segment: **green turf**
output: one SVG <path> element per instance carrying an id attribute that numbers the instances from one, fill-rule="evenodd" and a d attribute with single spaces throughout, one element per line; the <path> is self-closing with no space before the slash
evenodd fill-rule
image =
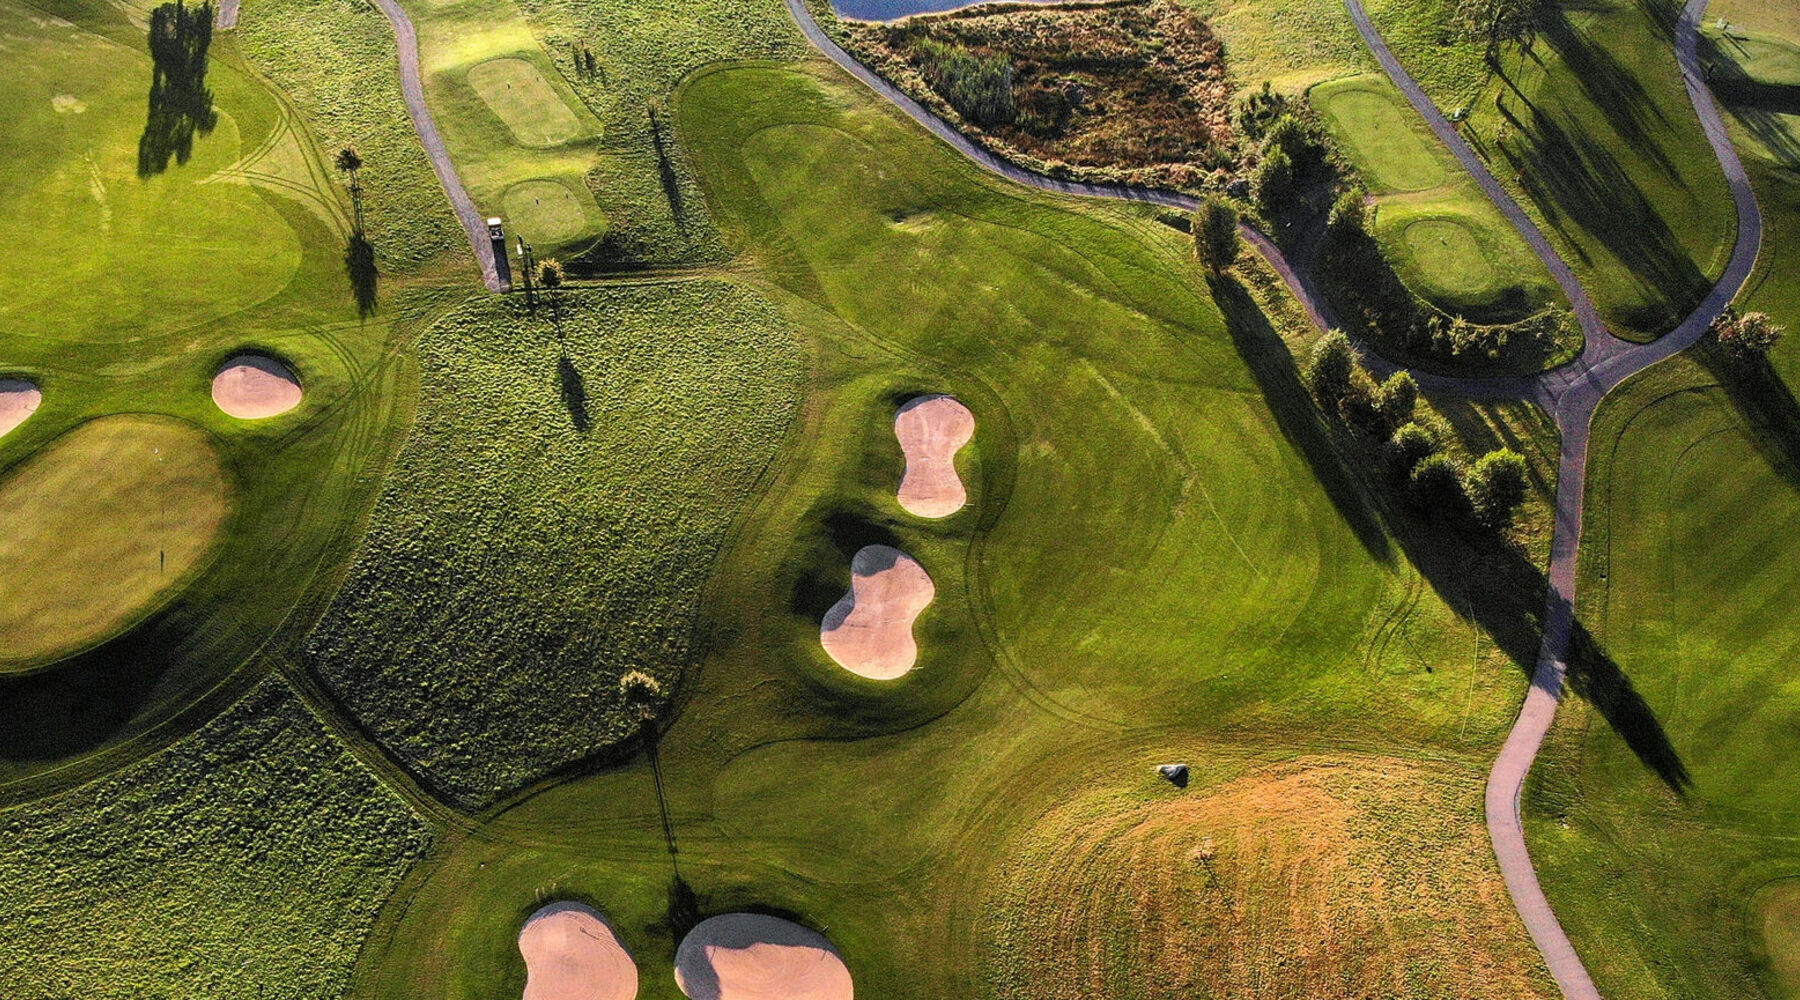
<path id="1" fill-rule="evenodd" d="M 234 509 L 209 554 L 171 588 L 159 584 L 149 606 L 114 607 L 113 630 L 97 622 L 80 639 L 85 648 L 32 675 L 0 680 L 0 803 L 81 781 L 156 749 L 223 706 L 293 646 L 344 559 L 405 410 L 410 374 L 394 350 L 398 331 L 414 329 L 436 308 L 433 298 L 378 279 L 372 315 L 362 315 L 344 264 L 348 204 L 296 113 L 249 75 L 231 33 L 215 38 L 209 75 L 220 125 L 196 141 L 189 161 L 141 182 L 134 171 L 149 74 L 144 31 L 115 6 L 87 0 L 44 0 L 3 20 L 9 40 L 47 25 L 45 33 L 0 50 L 0 70 L 15 79 L 20 123 L 42 107 L 66 142 L 45 133 L 10 177 L 47 179 L 39 188 L 0 187 L 0 210 L 16 217 L 95 219 L 94 189 L 67 179 L 90 177 L 93 165 L 130 164 L 114 204 L 114 235 L 123 240 L 128 225 L 165 235 L 122 265 L 88 237 L 70 238 L 57 267 L 71 274 L 108 266 L 108 281 L 62 283 L 29 324 L 0 326 L 0 368 L 41 385 L 44 402 L 32 419 L 0 441 L 0 477 L 31 473 L 30 458 L 86 422 L 128 413 L 146 426 L 188 426 L 214 450 Z M 226 417 L 212 402 L 209 383 L 225 359 L 250 349 L 292 362 L 308 390 L 303 404 L 280 420 L 252 424 Z M 9 508 L 8 517 L 43 525 L 80 509 L 133 499 L 94 488 L 75 501 L 60 492 L 41 498 L 56 510 Z M 129 287 L 137 288 L 125 312 L 139 316 L 130 334 L 94 320 Z M 54 97 L 77 90 L 64 67 L 85 71 L 84 111 L 56 116 Z M 69 603 L 46 602 L 39 613 L 78 616 L 94 596 L 68 589 Z M 139 218 L 135 198 L 156 191 L 161 213 Z M 96 542 L 130 531 L 124 520 L 91 528 Z M 179 572 L 182 553 L 171 545 L 166 572 Z M 51 284 L 40 281 L 28 294 L 50 294 Z"/>
<path id="2" fill-rule="evenodd" d="M 431 0 L 407 5 L 420 36 L 420 51 L 428 101 L 460 174 L 481 213 L 509 217 L 508 230 L 532 242 L 540 257 L 569 257 L 590 249 L 604 234 L 612 195 L 601 187 L 590 190 L 589 179 L 606 169 L 607 154 L 602 150 L 604 127 L 563 77 L 512 0 Z M 512 218 L 511 193 L 521 184 L 562 187 L 565 196 L 558 202 L 536 204 L 522 217 Z"/>
<path id="3" fill-rule="evenodd" d="M 1198 768 L 1197 798 L 1245 777 L 1259 789 L 1275 761 L 1350 746 L 1439 759 L 1460 815 L 1472 815 L 1481 768 L 1508 724 L 1524 676 L 1454 613 L 1384 536 L 1358 536 L 1285 433 L 1308 434 L 1276 415 L 1241 350 L 1292 365 L 1266 327 L 1225 327 L 1180 236 L 1130 208 L 1051 202 L 986 177 L 838 76 L 754 66 L 703 73 L 687 86 L 676 111 L 713 208 L 814 346 L 810 401 L 716 572 L 704 624 L 705 664 L 684 683 L 681 715 L 662 741 L 661 766 L 681 867 L 703 915 L 757 904 L 789 911 L 830 934 L 866 996 L 994 996 L 1007 943 L 994 906 L 1039 815 L 1100 793 L 1124 810 L 1171 804 L 1153 764 L 1188 759 Z M 521 988 L 517 925 L 543 898 L 578 897 L 613 917 L 640 964 L 644 998 L 673 998 L 667 861 L 650 770 L 640 762 L 552 788 L 509 810 L 436 862 L 360 975 L 357 995 L 475 997 Z M 890 685 L 855 679 L 818 647 L 818 617 L 844 591 L 850 554 L 874 540 L 902 547 L 933 575 L 938 597 L 919 625 L 919 668 Z M 1445 948 L 1409 931 L 1326 921 L 1345 940 L 1372 935 L 1425 993 L 1474 976 L 1468 956 L 1481 955 L 1485 996 L 1548 995 L 1529 946 L 1497 895 L 1455 916 L 1490 932 L 1443 931 L 1469 948 Z M 924 391 L 952 392 L 972 408 L 979 428 L 964 462 L 970 509 L 941 523 L 907 517 L 893 500 L 902 465 L 890 422 L 900 401 Z M 1481 837 L 1458 835 L 1418 848 L 1393 826 L 1396 871 L 1421 872 L 1412 857 L 1495 878 Z M 1296 955 L 1255 967 L 1292 992 L 1372 982 L 1330 957 Z M 1308 911 L 1319 899 L 1235 853 L 1225 869 Z M 1075 881 L 1103 893 L 1134 878 L 1127 851 Z M 1255 990 L 1246 971 L 1216 962 L 1198 975 L 1221 996 Z M 1356 758 L 1357 781 L 1393 790 L 1411 767 Z M 1032 902 L 1034 915 L 1087 910 L 1081 898 L 1049 895 Z M 1287 931 L 1236 924 L 1232 934 L 1279 948 Z M 1451 898 L 1447 879 L 1405 903 L 1413 913 Z M 1292 387 L 1272 390 L 1285 415 L 1302 399 Z M 1063 940 L 1074 950 L 1099 946 L 1076 926 Z M 1345 806 L 1373 823 L 1379 808 Z"/>
<path id="4" fill-rule="evenodd" d="M 1363 47 L 1345 8 L 1336 0 L 1189 0 L 1186 5 L 1205 20 L 1225 43 L 1229 68 L 1241 86 L 1258 87 L 1264 80 L 1285 93 L 1299 93 L 1315 83 L 1373 68 L 1373 59 Z"/>
<path id="5" fill-rule="evenodd" d="M 732 285 L 709 281 L 564 294 L 557 319 L 547 306 L 529 318 L 518 300 L 477 299 L 443 320 L 421 340 L 421 409 L 411 438 L 389 477 L 357 566 L 309 643 L 313 663 L 375 736 L 458 803 L 479 804 L 630 735 L 634 725 L 619 703 L 618 677 L 629 669 L 646 669 L 672 686 L 688 660 L 697 597 L 738 508 L 786 429 L 799 392 L 797 345 L 785 322 L 766 304 Z"/>
<path id="6" fill-rule="evenodd" d="M 1393 10 L 1376 16 L 1401 59 L 1445 110 L 1467 105 L 1473 114 L 1462 130 L 1502 183 L 1509 187 L 1563 254 L 1615 333 L 1631 339 L 1649 340 L 1673 328 L 1699 301 L 1728 256 L 1736 228 L 1728 192 L 1687 97 L 1674 56 L 1671 29 L 1677 6 L 1610 0 L 1570 7 L 1555 6 L 1530 53 L 1509 47 L 1500 57 L 1501 72 L 1471 99 L 1463 70 L 1446 80 L 1432 69 L 1453 63 L 1435 40 L 1453 6 L 1445 0 L 1394 0 Z"/>
<path id="7" fill-rule="evenodd" d="M 431 840 L 426 826 L 322 729 L 279 679 L 265 682 L 233 709 L 159 755 L 62 796 L 0 812 L 0 875 L 9 889 L 0 902 L 0 978 L 12 1000 L 221 996 L 306 1000 L 341 995 L 378 910 Z"/>
<path id="8" fill-rule="evenodd" d="M 1381 76 L 1363 75 L 1320 83 L 1306 95 L 1373 196 L 1371 229 L 1399 276 L 1413 292 L 1443 311 L 1479 323 L 1511 323 L 1565 302 L 1543 265 L 1388 80 Z M 1544 352 L 1547 359 L 1565 355 L 1561 349 Z"/>
<path id="9" fill-rule="evenodd" d="M 594 203 L 584 188 L 573 190 L 563 181 L 532 180 L 516 184 L 506 190 L 502 204 L 509 231 L 526 234 L 528 238 L 552 246 L 569 241 L 592 227 L 587 216 Z"/>
<path id="10" fill-rule="evenodd" d="M 1800 700 L 1788 666 L 1800 641 L 1787 598 L 1796 584 L 1791 542 L 1800 511 L 1784 429 L 1772 429 L 1704 366 L 1685 360 L 1658 367 L 1623 386 L 1604 406 L 1594 425 L 1580 613 L 1624 678 L 1613 711 L 1632 718 L 1630 745 L 1583 703 L 1560 719 L 1529 796 L 1529 838 L 1551 901 L 1605 996 L 1700 998 L 1776 995 L 1759 951 L 1757 893 L 1770 881 L 1800 874 L 1791 839 L 1796 741 L 1792 718 Z"/>
<path id="11" fill-rule="evenodd" d="M 213 547 L 230 510 L 230 491 L 213 444 L 197 427 L 164 418 L 120 416 L 91 421 L 60 437 L 0 480 L 0 633 L 8 638 L 0 657 L 0 671 L 11 670 L 92 644 L 110 635 L 188 577 Z"/>
<path id="12" fill-rule="evenodd" d="M 1488 79 L 1483 46 L 1452 25 L 1452 19 L 1461 5 L 1459 0 L 1364 0 L 1372 21 L 1392 49 L 1401 54 L 1409 73 L 1424 86 L 1446 113 L 1478 103 Z"/>

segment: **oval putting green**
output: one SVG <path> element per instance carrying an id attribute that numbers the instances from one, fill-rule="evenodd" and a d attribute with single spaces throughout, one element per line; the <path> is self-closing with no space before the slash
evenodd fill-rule
<path id="1" fill-rule="evenodd" d="M 576 116 L 533 63 L 523 59 L 507 57 L 489 60 L 470 68 L 467 74 L 468 83 L 522 145 L 537 147 L 557 145 L 575 137 L 581 129 Z"/>
<path id="2" fill-rule="evenodd" d="M 1425 286 L 1414 290 L 1428 298 L 1451 302 L 1469 302 L 1493 291 L 1497 284 L 1497 275 L 1472 231 L 1460 222 L 1448 219 L 1424 219 L 1407 226 L 1404 232 L 1405 250 L 1412 259 L 1413 271 Z"/>
<path id="3" fill-rule="evenodd" d="M 584 193 L 578 196 L 562 183 L 551 180 L 530 180 L 509 187 L 502 198 L 509 227 L 534 243 L 553 244 L 572 240 L 590 229 L 590 221 L 582 202 L 592 200 Z"/>
<path id="4" fill-rule="evenodd" d="M 231 491 L 222 463 L 207 435 L 194 425 L 168 417 L 133 415 L 99 418 L 62 435 L 0 480 L 0 637 L 0 673 L 15 672 L 102 641 L 136 619 L 179 584 L 211 550 L 228 515 Z"/>
<path id="5" fill-rule="evenodd" d="M 1369 80 L 1359 79 L 1318 85 L 1309 94 L 1311 102 L 1320 110 L 1342 146 L 1378 191 L 1410 192 L 1428 189 L 1446 183 L 1445 153 L 1422 138 L 1412 125 L 1410 109 L 1403 109 L 1396 96 Z"/>

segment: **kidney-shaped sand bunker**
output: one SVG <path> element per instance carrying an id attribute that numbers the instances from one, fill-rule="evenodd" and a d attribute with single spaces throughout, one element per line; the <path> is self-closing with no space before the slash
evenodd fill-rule
<path id="1" fill-rule="evenodd" d="M 675 959 L 675 978 L 683 993 L 692 1000 L 853 1000 L 853 982 L 844 961 L 824 936 L 790 921 L 760 914 L 736 913 L 713 917 L 698 924 L 681 942 Z"/>
<path id="2" fill-rule="evenodd" d="M 245 354 L 234 357 L 227 361 L 213 379 L 212 396 L 217 406 L 229 416 L 249 420 L 264 419 L 288 412 L 300 404 L 303 394 L 298 378 L 287 366 L 273 358 L 262 355 Z"/>
<path id="3" fill-rule="evenodd" d="M 638 991 L 638 973 L 634 962 L 614 930 L 597 911 L 580 903 L 564 901 L 545 905 L 530 916 L 520 931 L 518 946 L 528 969 L 522 1000 L 634 1000 Z"/>
<path id="4" fill-rule="evenodd" d="M 967 503 L 967 494 L 954 463 L 955 454 L 973 437 L 975 422 L 972 412 L 957 400 L 947 395 L 929 395 L 912 399 L 900 407 L 894 420 L 894 431 L 906 459 L 906 466 L 898 491 L 898 501 L 905 510 L 917 516 L 932 518 L 946 517 L 961 509 Z"/>
<path id="5" fill-rule="evenodd" d="M 0 436 L 4 436 L 21 424 L 34 413 L 41 402 L 41 391 L 33 383 L 20 379 L 0 378 Z"/>
<path id="6" fill-rule="evenodd" d="M 870 545 L 858 550 L 851 562 L 851 590 L 826 613 L 821 625 L 821 645 L 836 662 L 852 672 L 870 679 L 884 680 L 898 678 L 911 670 L 917 660 L 917 646 L 912 633 L 913 622 L 935 597 L 935 585 L 920 563 L 899 550 L 886 545 Z"/>

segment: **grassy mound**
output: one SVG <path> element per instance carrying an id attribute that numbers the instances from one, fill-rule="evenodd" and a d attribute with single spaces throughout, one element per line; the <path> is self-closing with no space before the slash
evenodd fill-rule
<path id="1" fill-rule="evenodd" d="M 480 803 L 630 735 L 634 724 L 619 702 L 618 677 L 629 669 L 647 670 L 672 687 L 687 663 L 698 594 L 732 521 L 785 429 L 798 391 L 799 358 L 786 324 L 763 301 L 727 283 L 699 282 L 567 294 L 555 320 L 547 307 L 528 318 L 515 300 L 472 301 L 436 325 L 420 344 L 422 380 L 417 424 L 387 483 L 358 564 L 309 643 L 317 669 L 379 739 L 459 802 Z"/>
<path id="2" fill-rule="evenodd" d="M 1298 94 L 1317 82 L 1373 68 L 1373 63 L 1341 2 L 1334 0 L 1200 0 L 1189 6 L 1205 20 L 1226 44 L 1232 72 L 1241 83 L 1254 86 L 1266 80 L 1278 91 Z"/>
<path id="3" fill-rule="evenodd" d="M 1404 231 L 1406 245 L 1427 286 L 1453 297 L 1468 299 L 1476 297 L 1494 288 L 1497 276 L 1493 268 L 1483 257 L 1474 233 L 1461 222 L 1453 219 L 1425 219 L 1408 223 Z"/>
<path id="4" fill-rule="evenodd" d="M 12 1000 L 60 1000 L 73 995 L 101 1000 L 169 996 L 258 996 L 276 1000 L 311 1000 L 342 995 L 378 910 L 429 843 L 428 829 L 310 716 L 282 680 L 267 680 L 234 708 L 154 758 L 63 795 L 0 812 L 0 876 L 9 889 L 0 900 L 0 978 Z"/>
<path id="5" fill-rule="evenodd" d="M 166 418 L 119 415 L 86 423 L 55 441 L 0 479 L 0 633 L 8 637 L 0 656 L 0 672 L 49 659 L 108 637 L 182 582 L 213 548 L 230 509 L 231 487 L 210 438 L 195 426 Z"/>
<path id="6" fill-rule="evenodd" d="M 588 213 L 594 202 L 584 189 L 573 191 L 563 181 L 531 180 L 507 188 L 502 202 L 509 231 L 522 234 L 535 244 L 554 246 L 576 238 L 584 231 L 594 227 Z"/>
<path id="7" fill-rule="evenodd" d="M 997 997 L 1022 1000 L 1069 1000 L 1097 996 L 1445 996 L 1514 998 L 1554 996 L 1533 950 L 1520 933 L 1481 823 L 1480 785 L 1475 776 L 1402 760 L 1310 759 L 1268 768 L 1181 795 L 1124 781 L 1101 785 L 1037 818 L 994 881 L 994 898 L 981 921 Z"/>

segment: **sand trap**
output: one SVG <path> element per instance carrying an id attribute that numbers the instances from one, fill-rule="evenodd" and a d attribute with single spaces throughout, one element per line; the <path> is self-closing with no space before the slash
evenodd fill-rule
<path id="1" fill-rule="evenodd" d="M 685 995 L 693 1000 L 853 1000 L 853 985 L 849 971 L 829 941 L 820 934 L 778 917 L 740 913 L 714 917 L 697 925 L 680 944 L 675 961 L 675 979 Z"/>
<path id="2" fill-rule="evenodd" d="M 954 513 L 966 505 L 967 495 L 954 463 L 955 454 L 973 437 L 975 422 L 972 412 L 957 400 L 944 394 L 916 398 L 901 406 L 895 418 L 894 430 L 906 458 L 906 468 L 898 492 L 898 501 L 905 510 L 919 517 L 940 518 Z"/>
<path id="3" fill-rule="evenodd" d="M 522 1000 L 634 1000 L 638 991 L 638 969 L 616 933 L 600 914 L 584 904 L 564 901 L 550 904 L 536 911 L 522 927 L 517 944 L 526 963 L 528 976 Z"/>
<path id="4" fill-rule="evenodd" d="M 19 379 L 0 379 L 0 437 L 16 428 L 32 415 L 41 403 L 42 393 L 33 383 Z"/>
<path id="5" fill-rule="evenodd" d="M 917 660 L 917 646 L 912 634 L 913 621 L 931 602 L 936 592 L 932 580 L 919 563 L 894 547 L 873 544 L 858 551 L 852 561 L 851 591 L 827 612 L 821 625 L 821 643 L 829 655 L 843 667 L 863 677 L 881 680 L 898 678 L 911 670 Z"/>
<path id="6" fill-rule="evenodd" d="M 288 412 L 300 404 L 303 394 L 298 379 L 290 369 L 272 358 L 258 355 L 241 355 L 228 360 L 212 381 L 212 396 L 217 406 L 228 415 L 245 420 L 264 419 Z"/>

